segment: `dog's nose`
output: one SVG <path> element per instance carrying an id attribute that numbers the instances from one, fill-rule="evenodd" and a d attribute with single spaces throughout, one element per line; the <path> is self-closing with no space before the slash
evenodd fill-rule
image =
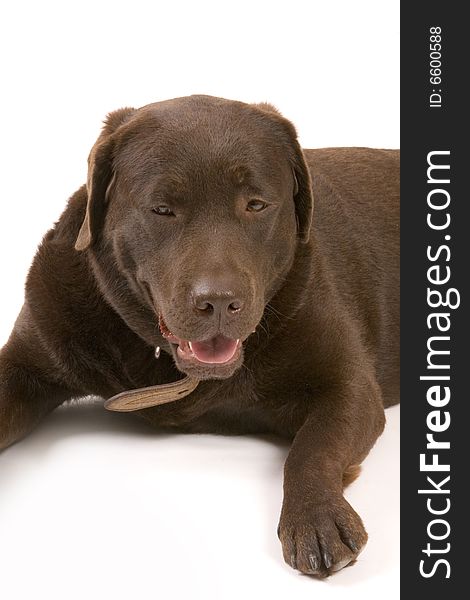
<path id="1" fill-rule="evenodd" d="M 213 318 L 223 318 L 233 315 L 242 311 L 244 304 L 239 294 L 234 291 L 233 286 L 227 285 L 218 285 L 214 282 L 204 279 L 197 282 L 194 286 L 192 292 L 192 298 L 194 306 L 198 311 L 202 315 Z"/>

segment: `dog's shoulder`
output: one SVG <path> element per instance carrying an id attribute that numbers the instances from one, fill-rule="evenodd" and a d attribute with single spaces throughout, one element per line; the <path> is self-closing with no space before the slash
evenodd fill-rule
<path id="1" fill-rule="evenodd" d="M 70 198 L 64 210 L 59 219 L 51 230 L 46 235 L 44 239 L 45 242 L 54 240 L 55 242 L 69 244 L 73 247 L 85 215 L 87 200 L 87 194 L 86 185 L 82 185 Z"/>
<path id="2" fill-rule="evenodd" d="M 39 308 L 56 324 L 61 320 L 66 320 L 65 314 L 73 307 L 73 312 L 84 311 L 91 294 L 96 297 L 96 287 L 90 269 L 88 261 L 83 253 L 77 252 L 74 248 L 75 241 L 85 212 L 87 195 L 85 186 L 82 186 L 69 200 L 65 209 L 57 222 L 45 235 L 38 248 L 26 280 L 25 297 L 36 314 Z M 46 318 L 43 322 L 43 327 L 50 328 Z"/>

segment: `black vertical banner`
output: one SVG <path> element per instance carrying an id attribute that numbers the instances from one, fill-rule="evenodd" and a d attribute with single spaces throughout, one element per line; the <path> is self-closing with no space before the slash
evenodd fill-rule
<path id="1" fill-rule="evenodd" d="M 464 380 L 470 371 L 470 350 L 467 340 L 470 333 L 468 304 L 470 269 L 470 198 L 465 183 L 470 173 L 470 153 L 464 146 L 464 139 L 470 132 L 466 97 L 469 50 L 468 23 L 464 16 L 462 3 L 429 1 L 422 4 L 401 3 L 402 42 L 401 55 L 401 178 L 401 344 L 402 354 L 401 387 L 402 440 L 401 461 L 401 528 L 402 598 L 457 599 L 466 594 L 464 577 L 468 572 L 468 548 L 464 544 L 469 532 L 469 519 L 464 516 L 470 506 L 465 487 L 469 474 L 467 463 L 470 453 L 469 393 Z"/>

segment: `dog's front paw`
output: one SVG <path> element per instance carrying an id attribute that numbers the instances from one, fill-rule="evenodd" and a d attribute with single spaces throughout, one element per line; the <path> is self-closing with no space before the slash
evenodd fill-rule
<path id="1" fill-rule="evenodd" d="M 343 497 L 336 497 L 329 502 L 319 504 L 311 503 L 301 506 L 292 507 L 285 503 L 282 510 L 278 531 L 278 535 L 281 541 L 285 561 L 292 567 L 306 574 L 312 574 L 325 577 L 341 569 L 355 560 L 367 542 L 367 535 L 360 517 Z"/>

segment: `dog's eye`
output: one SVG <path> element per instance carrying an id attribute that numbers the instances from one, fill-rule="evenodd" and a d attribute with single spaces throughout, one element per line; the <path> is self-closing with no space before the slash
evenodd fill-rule
<path id="1" fill-rule="evenodd" d="M 162 216 L 175 216 L 174 212 L 168 206 L 164 205 L 161 205 L 156 207 L 152 208 L 152 211 L 156 214 Z"/>
<path id="2" fill-rule="evenodd" d="M 261 200 L 257 199 L 253 199 L 248 202 L 246 208 L 247 212 L 260 212 L 264 210 L 268 205 L 267 203 Z"/>

